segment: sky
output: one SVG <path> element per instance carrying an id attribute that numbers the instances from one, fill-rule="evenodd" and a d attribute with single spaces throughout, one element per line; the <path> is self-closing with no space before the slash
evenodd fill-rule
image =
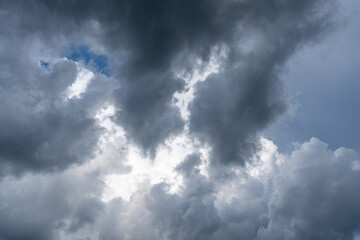
<path id="1" fill-rule="evenodd" d="M 0 0 L 0 240 L 143 240 L 223 240 L 238 239 L 261 240 L 360 240 L 360 193 L 357 189 L 360 183 L 359 110 L 359 43 L 360 2 L 356 0 L 191 0 L 134 0 L 104 1 L 92 0 L 20 1 Z"/>
<path id="2" fill-rule="evenodd" d="M 329 144 L 331 148 L 348 147 L 360 151 L 358 138 L 360 134 L 358 124 L 360 120 L 360 113 L 353 108 L 360 100 L 358 92 L 360 86 L 358 81 L 360 56 L 360 49 L 354 46 L 360 41 L 360 33 L 358 29 L 360 5 L 359 1 L 342 1 L 338 11 L 338 18 L 339 24 L 335 30 L 319 42 L 297 53 L 287 64 L 286 82 L 287 90 L 296 109 L 295 117 L 289 116 L 285 117 L 268 129 L 268 136 L 274 140 L 285 151 L 289 151 L 292 141 L 302 142 L 314 136 L 323 140 Z"/>

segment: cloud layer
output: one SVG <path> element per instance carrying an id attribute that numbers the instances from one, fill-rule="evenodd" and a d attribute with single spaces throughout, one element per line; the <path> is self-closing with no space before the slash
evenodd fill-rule
<path id="1" fill-rule="evenodd" d="M 355 190 L 360 182 L 360 159 L 353 150 L 342 148 L 333 151 L 323 142 L 315 138 L 293 147 L 290 153 L 280 153 L 274 143 L 261 137 L 261 132 L 288 110 L 288 97 L 284 87 L 283 73 L 285 64 L 300 49 L 318 41 L 332 29 L 337 1 L 319 0 L 288 1 L 278 0 L 205 0 L 183 1 L 179 0 L 61 1 L 5 1 L 0 1 L 0 198 L 0 240 L 43 239 L 224 239 L 292 239 L 355 239 L 360 230 L 360 194 Z M 122 183 L 130 198 L 121 196 L 104 200 L 104 192 L 109 191 L 108 176 L 121 175 L 125 179 L 140 166 L 142 173 L 161 165 L 161 172 L 172 176 L 171 181 L 159 173 L 156 181 L 143 177 L 133 181 L 133 185 Z M 157 165 L 160 151 L 175 151 L 164 158 L 169 158 Z M 176 96 L 182 95 L 188 104 L 179 109 Z M 213 61 L 219 67 L 207 73 Z M 188 112 L 188 118 L 183 118 L 181 112 Z M 139 153 L 136 158 L 132 155 L 135 148 Z M 203 75 L 201 80 L 195 79 L 196 74 Z"/>
<path id="2" fill-rule="evenodd" d="M 29 3 L 25 1 L 13 2 L 3 1 L 3 34 L 7 36 L 7 45 L 22 46 L 29 42 L 28 47 L 39 45 L 47 51 L 60 50 L 64 44 L 87 44 L 97 51 L 101 51 L 109 56 L 111 71 L 116 82 L 112 96 L 118 112 L 116 120 L 126 131 L 128 139 L 142 148 L 145 154 L 155 155 L 157 146 L 165 141 L 169 137 L 182 131 L 185 123 L 172 101 L 174 93 L 184 90 L 184 81 L 178 77 L 179 70 L 191 73 L 195 62 L 199 61 L 206 65 L 214 48 L 225 48 L 229 53 L 220 74 L 210 76 L 208 81 L 198 85 L 194 102 L 191 107 L 190 130 L 205 143 L 212 144 L 215 162 L 237 162 L 243 165 L 246 158 L 256 151 L 257 133 L 265 127 L 284 111 L 286 106 L 279 77 L 280 68 L 296 49 L 317 37 L 327 28 L 332 1 L 277 1 L 194 1 L 187 3 L 180 1 L 123 1 L 113 1 L 103 4 L 98 1 L 63 1 L 59 2 L 37 1 Z M 4 46 L 4 56 L 10 56 L 15 60 L 20 56 L 17 52 Z M 17 62 L 4 72 L 13 73 Z M 210 103 L 209 99 L 221 98 L 216 104 Z"/>
<path id="3" fill-rule="evenodd" d="M 355 189 L 360 180 L 360 168 L 359 159 L 354 151 L 340 147 L 335 151 L 328 149 L 327 145 L 315 138 L 297 147 L 290 155 L 280 154 L 270 140 L 262 139 L 262 149 L 252 163 L 245 168 L 231 168 L 232 177 L 221 182 L 216 178 L 207 177 L 200 172 L 199 167 L 204 159 L 199 153 L 188 156 L 175 170 L 184 178 L 180 192 L 172 194 L 168 192 L 167 182 L 152 185 L 144 181 L 128 202 L 117 197 L 106 203 L 100 199 L 103 184 L 96 176 L 96 168 L 82 167 L 54 175 L 31 174 L 20 178 L 7 178 L 1 182 L 1 203 L 0 239 L 242 239 L 353 239 L 360 229 L 359 206 L 360 196 Z"/>

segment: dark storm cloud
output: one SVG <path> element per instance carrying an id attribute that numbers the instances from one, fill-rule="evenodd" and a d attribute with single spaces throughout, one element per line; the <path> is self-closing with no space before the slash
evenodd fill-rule
<path id="1" fill-rule="evenodd" d="M 300 2 L 290 1 L 269 1 L 260 5 L 259 1 L 244 3 L 244 7 L 247 11 L 248 17 L 245 21 L 245 26 L 240 33 L 248 33 L 242 40 L 250 41 L 250 49 L 240 50 L 237 44 L 229 45 L 229 56 L 220 72 L 209 76 L 206 81 L 198 83 L 195 94 L 195 98 L 190 107 L 191 114 L 190 121 L 190 132 L 197 134 L 202 141 L 208 143 L 212 146 L 213 157 L 213 163 L 229 163 L 234 162 L 243 165 L 257 150 L 258 141 L 257 136 L 258 132 L 263 129 L 286 110 L 286 98 L 282 86 L 282 82 L 279 75 L 285 62 L 299 47 L 319 36 L 328 26 L 327 12 L 318 15 L 309 14 L 318 9 L 320 1 L 304 1 Z M 266 9 L 266 13 L 262 12 Z"/>
<path id="2" fill-rule="evenodd" d="M 256 240 L 273 239 L 342 239 L 353 239 L 360 230 L 360 194 L 356 190 L 360 182 L 360 165 L 358 157 L 353 151 L 341 148 L 333 152 L 321 140 L 313 139 L 303 144 L 289 156 L 278 153 L 275 146 L 265 141 L 260 142 L 257 134 L 287 109 L 280 74 L 284 64 L 297 49 L 321 36 L 328 27 L 328 7 L 333 1 L 232 0 L 160 1 L 121 0 L 117 1 L 40 1 L 0 1 L 0 110 L 0 239 L 9 240 L 34 239 L 190 239 L 252 239 Z M 146 181 L 139 185 L 129 202 L 117 197 L 106 204 L 102 199 L 106 176 L 119 170 L 128 171 L 121 161 L 123 142 L 109 151 L 107 156 L 82 164 L 94 154 L 101 131 L 95 120 L 95 115 L 106 103 L 115 104 L 117 113 L 113 120 L 124 128 L 128 139 L 142 148 L 143 152 L 154 156 L 157 146 L 184 129 L 185 122 L 172 102 L 173 94 L 184 89 L 184 81 L 176 77 L 179 71 L 192 72 L 198 59 L 207 64 L 214 48 L 223 48 L 228 53 L 219 71 L 196 85 L 194 100 L 190 106 L 189 131 L 203 143 L 211 147 L 210 159 L 198 154 L 188 155 L 175 169 L 183 181 L 178 193 L 171 192 L 166 182 L 153 185 Z M 106 56 L 111 74 L 110 78 L 97 73 L 80 98 L 66 99 L 65 92 L 75 80 L 78 72 L 75 62 L 58 58 L 64 46 L 86 46 L 98 56 Z M 215 173 L 219 169 L 229 177 L 220 179 Z M 8 173 L 23 173 L 16 177 L 4 175 Z M 208 159 L 211 163 L 208 169 L 203 165 Z M 205 176 L 201 170 L 209 170 L 209 176 Z"/>
<path id="3" fill-rule="evenodd" d="M 2 57 L 3 62 L 1 66 L 2 78 L 0 104 L 2 111 L 0 118 L 0 144 L 1 174 L 9 172 L 20 172 L 27 169 L 36 170 L 51 170 L 62 169 L 74 163 L 80 163 L 92 155 L 93 149 L 96 145 L 100 130 L 85 106 L 90 104 L 85 104 L 79 99 L 64 100 L 67 87 L 76 79 L 77 70 L 74 62 L 60 61 L 51 66 L 51 72 L 44 71 L 35 61 L 28 65 L 5 63 L 8 59 Z"/>
<path id="4" fill-rule="evenodd" d="M 29 20 L 18 15 L 24 13 L 22 8 L 12 8 L 12 4 L 8 6 L 1 2 L 2 8 L 0 16 L 1 20 L 0 63 L 0 107 L 2 113 L 0 117 L 0 175 L 11 173 L 17 174 L 26 171 L 47 171 L 62 170 L 70 165 L 82 163 L 93 155 L 101 130 L 97 125 L 94 118 L 95 112 L 107 94 L 103 90 L 109 81 L 100 76 L 96 75 L 88 88 L 89 92 L 80 98 L 66 99 L 66 92 L 69 86 L 75 82 L 78 72 L 76 64 L 72 61 L 57 59 L 59 52 L 53 53 L 60 49 L 56 39 L 49 40 L 55 36 L 42 33 L 36 29 L 23 29 L 24 25 L 36 22 L 46 24 L 46 19 L 41 20 L 37 17 Z M 50 57 L 50 61 L 47 65 L 41 64 L 41 57 Z M 103 82 L 101 87 L 93 88 L 99 80 Z M 48 48 L 52 44 L 54 48 Z M 45 56 L 39 56 L 41 52 Z"/>
<path id="5" fill-rule="evenodd" d="M 232 17 L 227 18 L 225 14 L 220 12 L 222 10 L 226 12 L 229 10 L 227 4 L 222 4 L 216 1 L 123 1 L 118 3 L 116 7 L 119 12 L 119 17 L 112 18 L 111 21 L 119 21 L 118 31 L 123 39 L 123 45 L 117 50 L 124 51 L 129 59 L 119 71 L 124 81 L 121 88 L 114 93 L 119 108 L 118 121 L 126 130 L 129 138 L 142 147 L 145 152 L 149 152 L 154 155 L 157 145 L 170 136 L 177 133 L 183 129 L 184 123 L 177 108 L 172 105 L 172 97 L 175 92 L 183 90 L 184 82 L 175 76 L 176 72 L 189 66 L 196 56 L 207 60 L 211 47 L 228 37 L 229 31 L 237 21 L 232 22 Z M 108 40 L 114 41 L 114 36 L 109 32 Z"/>
<path id="6" fill-rule="evenodd" d="M 114 77 L 119 81 L 120 87 L 114 86 L 115 90 L 113 96 L 118 112 L 115 120 L 125 129 L 128 139 L 141 147 L 144 153 L 149 153 L 154 156 L 158 145 L 184 128 L 184 122 L 177 108 L 172 103 L 173 94 L 184 89 L 184 81 L 176 77 L 177 72 L 185 69 L 191 72 L 196 59 L 201 59 L 205 66 L 214 47 L 222 46 L 230 51 L 223 71 L 199 86 L 194 103 L 191 108 L 190 130 L 213 147 L 214 158 L 216 162 L 243 162 L 256 151 L 257 133 L 284 111 L 285 107 L 280 81 L 277 75 L 280 67 L 297 47 L 306 42 L 322 30 L 326 22 L 323 12 L 325 1 L 281 1 L 277 0 L 265 1 L 181 1 L 177 0 L 167 1 L 131 1 L 124 0 L 107 2 L 95 1 L 3 1 L 3 19 L 11 22 L 10 27 L 5 27 L 5 32 L 9 32 L 11 37 L 41 38 L 42 44 L 59 46 L 60 42 L 65 40 L 90 44 L 108 54 L 111 60 L 109 64 Z M 259 37 L 263 45 L 254 49 L 246 57 L 237 47 L 253 31 L 261 32 Z M 222 89 L 216 93 L 220 101 L 210 105 L 207 91 L 211 92 Z"/>
<path id="7" fill-rule="evenodd" d="M 121 62 L 114 65 L 112 71 L 121 83 L 121 87 L 114 92 L 114 96 L 119 112 L 117 120 L 127 132 L 128 138 L 143 148 L 144 152 L 154 155 L 157 145 L 173 134 L 177 133 L 183 129 L 184 124 L 177 108 L 173 106 L 171 101 L 174 93 L 183 89 L 184 84 L 182 80 L 175 77 L 176 71 L 192 64 L 189 55 L 193 58 L 199 56 L 206 60 L 209 56 L 211 47 L 231 35 L 230 31 L 237 21 L 232 21 L 235 15 L 239 19 L 239 14 L 227 16 L 229 9 L 228 4 L 222 4 L 217 1 L 123 1 L 104 2 L 98 1 L 39 1 L 30 3 L 25 1 L 14 3 L 9 1 L 4 8 L 17 14 L 16 20 L 20 22 L 16 26 L 21 35 L 37 34 L 45 39 L 52 39 L 58 36 L 78 41 L 90 42 L 100 46 L 113 58 L 114 62 Z M 100 25 L 97 29 L 91 28 L 96 24 Z"/>

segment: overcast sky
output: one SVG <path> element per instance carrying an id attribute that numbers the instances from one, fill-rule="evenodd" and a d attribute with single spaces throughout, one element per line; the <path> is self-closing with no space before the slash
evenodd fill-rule
<path id="1" fill-rule="evenodd" d="M 261 240 L 360 240 L 360 176 L 359 113 L 360 37 L 360 2 L 356 0 L 223 0 L 136 0 L 102 1 L 94 0 L 14 1 L 0 0 L 0 240 L 114 240 L 119 239 L 208 240 L 246 239 Z"/>

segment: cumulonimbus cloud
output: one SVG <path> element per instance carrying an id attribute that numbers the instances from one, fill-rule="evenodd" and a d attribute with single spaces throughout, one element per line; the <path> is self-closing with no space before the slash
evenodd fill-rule
<path id="1" fill-rule="evenodd" d="M 24 47 L 20 48 L 23 54 L 6 47 L 6 45 L 33 47 L 37 45 L 60 50 L 62 44 L 72 44 L 76 42 L 88 43 L 108 54 L 111 60 L 111 71 L 118 84 L 114 84 L 111 101 L 115 103 L 118 113 L 115 119 L 126 131 L 128 139 L 142 148 L 145 153 L 155 154 L 157 146 L 169 137 L 183 130 L 184 122 L 178 110 L 172 103 L 173 94 L 184 89 L 184 81 L 176 76 L 177 71 L 187 69 L 192 72 L 191 66 L 198 58 L 206 64 L 213 48 L 221 46 L 228 50 L 228 56 L 221 71 L 217 74 L 209 76 L 207 81 L 198 84 L 194 102 L 191 106 L 190 132 L 195 134 L 200 140 L 211 145 L 213 150 L 213 161 L 225 163 L 234 162 L 242 164 L 256 151 L 257 133 L 283 112 L 286 106 L 279 77 L 282 65 L 296 49 L 320 35 L 327 26 L 329 11 L 324 10 L 332 1 L 273 1 L 194 1 L 190 2 L 176 1 L 123 1 L 102 3 L 97 1 L 63 1 L 59 2 L 35 1 L 3 2 L 3 27 L 2 34 L 7 36 L 2 49 L 3 62 L 11 67 L 4 67 L 3 81 L 8 82 L 18 78 L 16 92 L 28 83 L 29 87 L 22 91 L 26 94 L 32 91 L 34 78 L 38 78 L 26 61 L 33 61 L 25 57 L 30 51 Z M 38 140 L 38 146 L 22 145 L 22 152 L 27 147 L 33 151 L 46 141 L 51 144 L 45 136 Z M 66 156 L 58 156 L 58 161 L 77 162 L 76 157 L 65 161 Z M 4 151 L 3 159 L 20 159 Z M 244 41 L 249 42 L 252 47 L 240 47 Z M 7 84 L 2 87 L 4 92 L 9 92 Z M 28 130 L 29 139 L 36 134 Z M 21 118 L 21 112 L 10 120 Z M 37 141 L 25 140 L 36 145 Z M 64 90 L 59 88 L 55 95 Z M 44 160 L 50 166 L 50 160 Z M 54 83 L 47 86 L 54 88 Z M 15 138 L 13 145 L 18 145 Z M 25 69 L 29 69 L 24 77 Z M 64 138 L 62 142 L 70 142 Z M 20 98 L 19 104 L 24 104 Z"/>
<path id="2" fill-rule="evenodd" d="M 0 167 L 0 239 L 245 239 L 353 239 L 359 231 L 360 224 L 358 203 L 360 195 L 354 190 L 359 182 L 359 159 L 353 151 L 342 148 L 332 151 L 326 144 L 315 138 L 303 144 L 289 155 L 279 153 L 273 143 L 259 137 L 259 133 L 286 111 L 287 103 L 281 73 L 286 62 L 301 47 L 316 40 L 331 28 L 333 8 L 336 1 L 226 0 L 162 1 L 158 0 L 82 1 L 4 1 L 0 2 Z M 139 185 L 129 201 L 119 197 L 106 202 L 101 198 L 106 188 L 104 181 L 108 173 L 131 171 L 125 167 L 128 146 L 136 145 L 145 156 L 155 157 L 159 146 L 181 133 L 192 139 L 195 147 L 209 149 L 208 156 L 197 151 L 185 158 L 174 170 L 176 175 L 183 180 L 180 190 L 176 193 L 169 191 L 169 182 L 163 181 L 155 185 L 145 181 Z M 188 107 L 190 119 L 183 119 L 178 108 L 174 103 L 174 93 L 186 91 L 186 83 L 179 73 L 190 74 L 208 65 L 216 48 L 226 53 L 217 70 L 195 85 L 193 98 Z M 115 113 L 107 120 L 124 131 L 124 138 L 110 153 L 100 145 L 100 140 L 109 136 L 97 120 L 97 115 L 105 105 L 112 105 Z M 88 50 L 106 56 L 108 70 L 106 75 L 97 68 L 64 56 L 66 51 L 77 45 L 85 45 Z M 79 64 L 93 72 L 85 90 L 77 97 L 67 97 L 67 93 L 79 74 Z M 99 158 L 102 153 L 113 156 Z"/>

